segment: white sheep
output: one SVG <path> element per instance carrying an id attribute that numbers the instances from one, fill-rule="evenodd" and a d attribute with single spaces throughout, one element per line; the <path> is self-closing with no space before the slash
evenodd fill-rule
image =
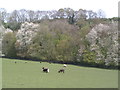
<path id="1" fill-rule="evenodd" d="M 67 67 L 67 65 L 65 64 L 63 64 L 63 67 Z"/>

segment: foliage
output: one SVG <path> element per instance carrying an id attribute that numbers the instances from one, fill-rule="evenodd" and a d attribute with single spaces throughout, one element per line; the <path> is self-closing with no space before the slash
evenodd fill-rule
<path id="1" fill-rule="evenodd" d="M 107 55 L 107 50 L 108 52 L 107 47 L 101 47 L 101 52 L 105 57 L 106 59 Z"/>
<path id="2" fill-rule="evenodd" d="M 20 30 L 21 23 L 13 22 L 9 22 L 11 23 L 3 23 L 4 27 L 7 28 L 12 29 L 10 30 L 17 31 L 19 28 Z"/>
<path id="3" fill-rule="evenodd" d="M 33 43 L 30 45 L 29 46 L 28 54 L 32 57 L 35 57 L 39 59 L 42 59 L 45 60 L 43 59 L 47 60 L 45 59 L 52 60 L 53 56 L 50 54 L 54 53 L 53 49 L 54 51 L 54 46 L 53 42 L 52 38 L 53 39 L 50 33 L 46 32 L 40 32 L 32 39 Z"/>
<path id="4" fill-rule="evenodd" d="M 94 64 L 96 60 L 96 53 L 94 51 L 84 50 L 83 55 L 83 62 L 90 64 Z"/>
<path id="5" fill-rule="evenodd" d="M 11 57 L 16 57 L 16 51 L 15 46 L 16 38 L 14 33 L 10 32 L 9 32 L 5 34 L 2 41 L 2 53 L 6 55 L 4 56 Z"/>
<path id="6" fill-rule="evenodd" d="M 75 27 L 70 25 L 69 23 L 64 20 L 63 21 L 61 20 L 57 20 L 55 21 L 48 21 L 42 22 L 41 21 L 40 26 L 38 30 L 37 35 L 34 36 L 34 38 L 32 38 L 32 42 L 34 42 L 30 44 L 28 48 L 28 55 L 32 56 L 30 57 L 35 57 L 39 59 L 48 60 L 55 60 L 60 61 L 67 62 L 71 61 L 74 62 L 78 47 L 78 45 L 76 48 L 77 43 L 78 44 L 77 40 L 78 42 L 76 35 L 77 35 L 77 31 L 72 31 L 75 30 Z M 76 40 L 76 41 L 73 40 L 77 39 Z M 64 27 L 61 27 L 62 26 Z M 74 28 L 71 28 L 72 27 Z"/>
<path id="7" fill-rule="evenodd" d="M 97 13 L 92 11 L 93 10 L 86 10 L 82 9 L 76 10 L 76 11 L 70 8 L 61 8 L 58 10 L 45 11 L 41 11 L 37 10 L 39 11 L 27 10 L 23 9 L 19 10 L 15 10 L 10 13 L 6 12 L 8 11 L 3 8 L 0 8 L 0 17 L 1 21 L 6 23 L 5 26 L 7 28 L 13 29 L 14 30 L 19 29 L 15 26 L 19 26 L 20 23 L 29 22 L 39 22 L 41 20 L 54 19 L 58 18 L 57 19 L 61 18 L 62 19 L 68 19 L 68 21 L 70 24 L 74 24 L 76 22 L 80 19 L 86 19 L 84 20 L 88 19 L 101 18 L 105 17 L 102 10 L 99 10 L 98 15 Z M 11 25 L 13 24 L 14 26 Z"/>

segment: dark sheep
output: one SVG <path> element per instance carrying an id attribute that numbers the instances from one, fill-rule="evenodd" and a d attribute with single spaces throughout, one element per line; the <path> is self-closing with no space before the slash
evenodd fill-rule
<path id="1" fill-rule="evenodd" d="M 62 72 L 63 74 L 65 71 L 65 69 L 61 69 L 57 72 L 60 73 Z"/>
<path id="2" fill-rule="evenodd" d="M 17 63 L 16 60 L 15 63 Z"/>
<path id="3" fill-rule="evenodd" d="M 48 73 L 49 71 L 49 69 L 48 68 L 44 68 L 43 66 L 42 71 Z"/>

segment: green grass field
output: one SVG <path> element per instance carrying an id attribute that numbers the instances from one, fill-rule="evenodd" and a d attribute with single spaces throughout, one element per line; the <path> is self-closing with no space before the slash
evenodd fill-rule
<path id="1" fill-rule="evenodd" d="M 66 68 L 66 69 L 65 73 L 58 73 L 58 70 L 64 67 L 63 66 L 62 64 L 54 64 L 52 63 L 50 64 L 46 62 L 38 63 L 40 62 L 27 61 L 27 63 L 24 63 L 26 62 L 22 60 L 8 59 L 4 59 L 3 57 L 2 62 L 2 87 L 5 88 L 118 88 L 118 71 L 116 70 L 99 69 L 97 68 L 83 67 L 72 65 L 68 65 Z M 43 73 L 41 70 L 42 66 L 47 67 L 51 70 L 50 71 L 49 73 Z M 17 62 L 15 65 L 15 61 Z"/>

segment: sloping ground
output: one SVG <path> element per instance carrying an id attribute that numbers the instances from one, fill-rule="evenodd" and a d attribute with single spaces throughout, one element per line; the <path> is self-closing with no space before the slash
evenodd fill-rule
<path id="1" fill-rule="evenodd" d="M 111 70 L 94 68 L 82 67 L 72 65 L 68 65 L 68 67 L 66 67 L 66 69 L 65 73 L 58 73 L 58 70 L 61 68 L 63 68 L 63 65 L 61 64 L 56 64 L 44 62 L 40 63 L 40 62 L 27 61 L 25 64 L 26 61 L 13 59 L 4 59 L 3 57 L 2 62 L 2 77 L 3 81 L 2 82 L 3 88 L 117 88 L 118 86 L 118 71 L 116 70 Z M 41 70 L 42 66 L 49 67 L 50 71 L 49 73 L 43 73 Z M 16 61 L 17 63 L 14 62 Z"/>

